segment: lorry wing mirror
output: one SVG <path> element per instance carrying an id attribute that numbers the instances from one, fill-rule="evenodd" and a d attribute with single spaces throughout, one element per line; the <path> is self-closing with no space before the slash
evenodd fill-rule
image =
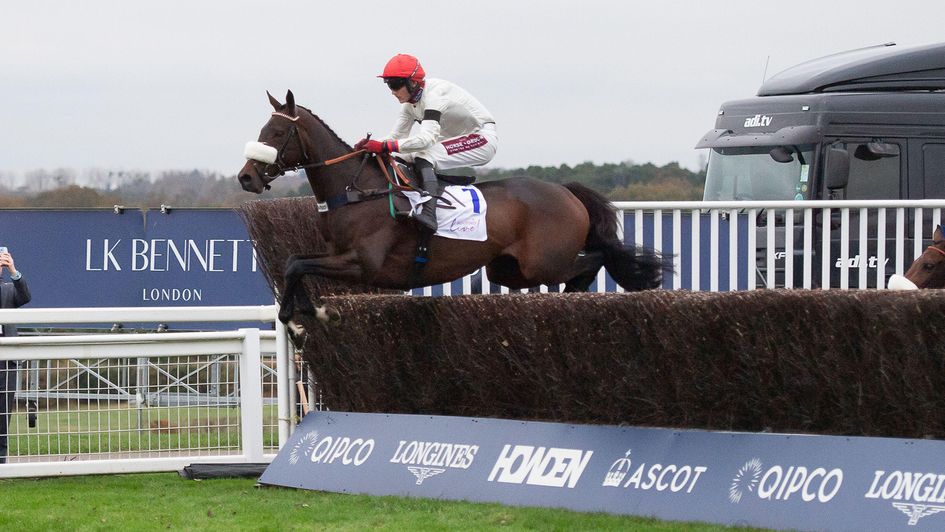
<path id="1" fill-rule="evenodd" d="M 781 163 L 789 163 L 794 161 L 793 153 L 790 149 L 783 146 L 776 146 L 769 151 L 770 157 L 775 161 Z"/>
<path id="2" fill-rule="evenodd" d="M 859 145 L 854 152 L 854 156 L 858 159 L 866 161 L 874 161 L 882 158 L 895 157 L 899 155 L 899 146 L 894 144 L 875 141 Z"/>
<path id="3" fill-rule="evenodd" d="M 824 172 L 826 187 L 830 190 L 841 189 L 847 186 L 849 175 L 850 159 L 849 154 L 846 149 L 838 147 L 831 147 L 827 149 L 825 168 Z"/>

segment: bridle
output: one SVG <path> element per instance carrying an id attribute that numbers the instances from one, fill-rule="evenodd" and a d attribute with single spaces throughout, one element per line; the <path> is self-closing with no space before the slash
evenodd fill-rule
<path id="1" fill-rule="evenodd" d="M 933 245 L 928 246 L 927 250 L 933 250 L 936 252 L 945 256 L 945 250 L 943 250 L 936 246 L 937 243 L 933 243 Z"/>
<path id="2" fill-rule="evenodd" d="M 259 161 L 253 161 L 254 166 L 261 177 L 269 178 L 264 187 L 267 191 L 271 188 L 267 182 L 273 180 L 289 171 L 294 171 L 315 165 L 308 163 L 309 158 L 307 151 L 299 133 L 298 127 L 296 123 L 299 118 L 298 116 L 293 117 L 283 113 L 276 111 L 271 114 L 286 119 L 292 122 L 292 124 L 281 147 L 277 149 L 276 158 L 273 163 L 263 163 Z M 296 165 L 289 165 L 283 160 L 283 155 L 293 138 L 297 139 L 302 156 L 300 163 Z M 259 165 L 263 165 L 261 171 Z"/>
<path id="3" fill-rule="evenodd" d="M 268 183 L 290 171 L 328 166 L 339 163 L 365 153 L 365 150 L 357 150 L 342 156 L 323 161 L 311 162 L 304 143 L 301 138 L 297 124 L 299 116 L 291 116 L 277 111 L 272 113 L 272 116 L 277 116 L 289 120 L 292 124 L 281 147 L 277 149 L 276 158 L 273 163 L 269 163 L 253 160 L 253 164 L 260 176 L 267 179 L 264 185 L 265 190 L 271 189 Z M 283 155 L 293 138 L 297 140 L 302 156 L 298 164 L 290 165 L 284 161 Z M 262 170 L 259 169 L 262 164 Z"/>
<path id="4" fill-rule="evenodd" d="M 310 162 L 305 145 L 301 138 L 297 124 L 299 116 L 291 116 L 274 110 L 271 116 L 277 116 L 288 120 L 293 123 L 282 145 L 277 151 L 274 163 L 266 163 L 253 159 L 253 165 L 262 178 L 266 178 L 264 185 L 265 190 L 272 189 L 268 183 L 283 175 L 288 171 L 295 171 L 301 169 L 311 169 L 336 164 L 363 154 L 366 155 L 347 190 L 360 190 L 357 186 L 357 182 L 369 154 L 363 148 L 341 156 L 323 161 Z M 381 170 L 393 189 L 417 190 L 412 182 L 396 165 L 392 165 L 396 179 L 387 170 L 386 157 L 376 157 Z M 297 138 L 302 157 L 301 161 L 295 165 L 288 165 L 283 159 L 283 153 L 293 138 Z M 261 171 L 259 165 L 264 165 Z M 273 174 L 268 171 L 274 169 Z"/>

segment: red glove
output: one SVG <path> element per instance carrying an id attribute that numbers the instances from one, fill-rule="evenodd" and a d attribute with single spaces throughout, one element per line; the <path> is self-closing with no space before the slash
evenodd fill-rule
<path id="1" fill-rule="evenodd" d="M 355 151 L 363 149 L 366 144 L 368 143 L 369 139 L 367 138 L 363 138 L 357 142 L 354 146 Z"/>
<path id="2" fill-rule="evenodd" d="M 394 152 L 398 151 L 399 147 L 398 142 L 395 140 L 378 141 L 374 140 L 369 140 L 362 146 L 367 152 L 380 154 Z"/>

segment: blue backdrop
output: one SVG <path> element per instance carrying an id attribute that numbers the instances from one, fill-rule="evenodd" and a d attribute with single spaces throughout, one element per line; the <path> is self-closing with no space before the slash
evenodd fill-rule
<path id="1" fill-rule="evenodd" d="M 764 434 L 550 423 L 478 418 L 333 412 L 308 413 L 260 479 L 263 484 L 344 493 L 360 493 L 554 507 L 730 525 L 809 530 L 942 530 L 945 525 L 945 469 L 942 465 L 944 441 L 786 434 Z"/>
<path id="2" fill-rule="evenodd" d="M 8 246 L 17 267 L 28 281 L 32 294 L 31 307 L 199 306 L 272 304 L 274 299 L 257 264 L 245 226 L 235 211 L 227 209 L 174 209 L 165 214 L 155 210 L 127 210 L 117 215 L 111 210 L 0 210 L 0 246 Z M 9 280 L 9 272 L 3 271 L 3 280 Z"/>

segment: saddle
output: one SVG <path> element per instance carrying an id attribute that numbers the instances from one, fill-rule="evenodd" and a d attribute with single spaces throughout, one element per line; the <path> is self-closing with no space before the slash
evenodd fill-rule
<path id="1" fill-rule="evenodd" d="M 473 184 L 477 178 L 473 167 L 460 167 L 444 170 L 440 170 L 436 171 L 437 178 L 440 185 L 440 191 L 447 185 L 452 185 L 467 186 Z M 404 196 L 401 192 L 397 192 L 392 195 L 395 214 L 397 218 L 401 218 L 408 217 L 412 207 L 408 198 Z M 407 163 L 399 158 L 395 158 L 394 163 L 398 166 L 400 173 L 402 173 L 410 183 L 418 183 L 419 180 L 414 171 L 413 165 Z M 447 200 L 446 205 L 441 203 L 436 207 L 440 208 L 453 208 Z"/>
<path id="2" fill-rule="evenodd" d="M 431 231 L 421 230 L 418 235 L 417 247 L 408 282 L 412 286 L 418 286 L 424 269 L 429 260 L 429 242 L 433 234 Z M 446 185 L 452 185 L 467 186 L 472 184 L 476 178 L 474 170 L 468 166 L 446 170 L 440 170 L 436 172 L 437 179 L 439 183 L 439 190 L 443 191 Z M 396 183 L 403 186 L 402 178 L 406 180 L 408 184 L 415 184 L 419 182 L 412 164 L 408 164 L 401 159 L 396 158 L 390 163 L 398 168 L 392 172 Z M 409 199 L 401 191 L 392 194 L 392 211 L 396 218 L 401 219 L 408 218 L 412 210 L 412 206 Z M 456 209 L 449 200 L 445 200 L 437 205 L 437 209 Z M 437 197 L 429 201 L 439 201 L 444 198 Z M 415 190 L 420 188 L 414 185 Z"/>

